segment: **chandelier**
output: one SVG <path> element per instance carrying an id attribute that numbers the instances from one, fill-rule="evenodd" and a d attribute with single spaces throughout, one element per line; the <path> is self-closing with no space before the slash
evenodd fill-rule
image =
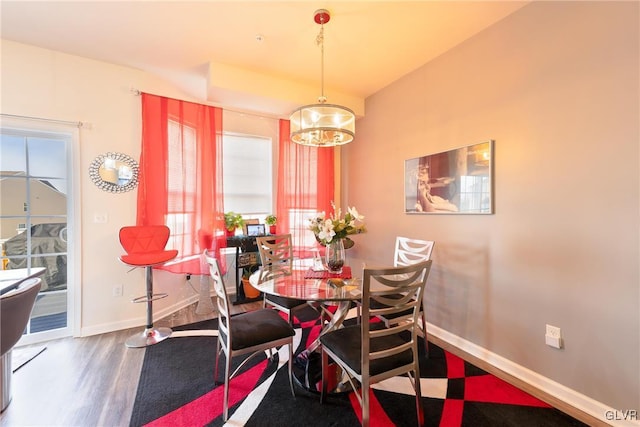
<path id="1" fill-rule="evenodd" d="M 307 146 L 328 147 L 346 144 L 353 140 L 355 133 L 355 114 L 351 109 L 335 104 L 327 104 L 324 94 L 324 24 L 330 21 L 329 11 L 322 9 L 314 11 L 314 21 L 321 26 L 316 42 L 321 47 L 321 94 L 317 103 L 303 106 L 293 111 L 290 115 L 290 137 L 293 142 Z"/>

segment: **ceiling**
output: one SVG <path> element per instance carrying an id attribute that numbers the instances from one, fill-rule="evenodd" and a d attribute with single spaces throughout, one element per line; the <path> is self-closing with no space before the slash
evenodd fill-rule
<path id="1" fill-rule="evenodd" d="M 529 1 L 307 1 L 141 1 L 2 1 L 0 7 L 2 38 L 94 59 L 141 69 L 159 75 L 175 84 L 193 97 L 215 104 L 281 115 L 303 104 L 315 103 L 321 91 L 320 52 L 315 39 L 321 27 L 313 21 L 314 10 L 325 8 L 331 12 L 331 21 L 325 25 L 325 45 L 324 91 L 329 103 L 341 103 L 364 115 L 365 98 L 524 6 Z"/>

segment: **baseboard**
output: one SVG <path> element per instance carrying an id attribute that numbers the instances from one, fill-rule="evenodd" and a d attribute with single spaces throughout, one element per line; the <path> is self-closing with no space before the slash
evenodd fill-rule
<path id="1" fill-rule="evenodd" d="M 144 329 L 144 325 L 146 322 L 146 312 L 145 315 L 140 317 L 127 319 L 122 321 L 106 323 L 89 327 L 81 328 L 81 337 L 95 335 L 112 332 L 120 330 L 139 327 Z M 198 301 L 200 295 L 192 295 L 185 299 L 177 302 L 160 310 L 154 310 L 154 319 L 161 319 L 173 313 Z"/>
<path id="2" fill-rule="evenodd" d="M 444 342 L 514 378 L 541 392 L 537 394 L 528 389 L 526 391 L 564 411 L 567 406 L 573 408 L 578 411 L 565 410 L 569 414 L 590 425 L 607 425 L 625 427 L 635 427 L 640 426 L 639 414 L 624 413 L 554 381 L 516 363 L 449 332 L 427 322 L 427 331 L 429 335 L 435 338 L 434 342 L 439 345 L 438 341 Z M 564 408 L 559 407 L 559 402 L 564 404 Z M 636 418 L 633 421 L 627 418 Z M 490 372 L 498 376 L 496 372 Z"/>
<path id="3" fill-rule="evenodd" d="M 80 337 L 96 335 L 126 329 L 141 327 L 143 328 L 146 321 L 146 313 L 139 317 L 80 328 L 80 335 L 73 335 L 76 337 Z M 194 288 L 194 294 L 184 299 L 162 309 L 156 311 L 154 306 L 154 319 L 161 319 L 198 301 L 199 297 L 198 291 Z M 235 281 L 236 279 L 235 256 L 235 249 L 233 250 L 228 250 L 225 254 L 228 267 L 224 279 L 227 289 L 227 293 L 231 296 L 235 295 L 236 291 Z M 210 292 L 212 296 L 215 295 L 212 286 Z"/>

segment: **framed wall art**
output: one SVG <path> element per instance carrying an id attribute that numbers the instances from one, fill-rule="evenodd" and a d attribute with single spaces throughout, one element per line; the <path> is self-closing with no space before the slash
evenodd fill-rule
<path id="1" fill-rule="evenodd" d="M 247 224 L 246 227 L 247 230 L 246 235 L 251 236 L 262 236 L 266 234 L 265 229 L 265 225 L 263 224 Z"/>
<path id="2" fill-rule="evenodd" d="M 493 214 L 493 140 L 487 141 L 447 151 L 405 160 L 405 213 L 410 214 Z"/>
<path id="3" fill-rule="evenodd" d="M 244 219 L 243 230 L 243 235 L 249 235 L 248 228 L 249 225 L 255 225 L 259 224 L 259 219 L 255 218 L 251 218 L 253 219 Z"/>

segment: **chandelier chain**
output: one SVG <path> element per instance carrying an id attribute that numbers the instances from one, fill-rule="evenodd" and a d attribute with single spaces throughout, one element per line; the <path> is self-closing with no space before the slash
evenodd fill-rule
<path id="1" fill-rule="evenodd" d="M 318 35 L 316 39 L 316 44 L 320 46 L 321 52 L 321 95 L 318 99 L 318 103 L 326 103 L 326 98 L 324 94 L 324 21 L 321 21 L 321 27 Z"/>

